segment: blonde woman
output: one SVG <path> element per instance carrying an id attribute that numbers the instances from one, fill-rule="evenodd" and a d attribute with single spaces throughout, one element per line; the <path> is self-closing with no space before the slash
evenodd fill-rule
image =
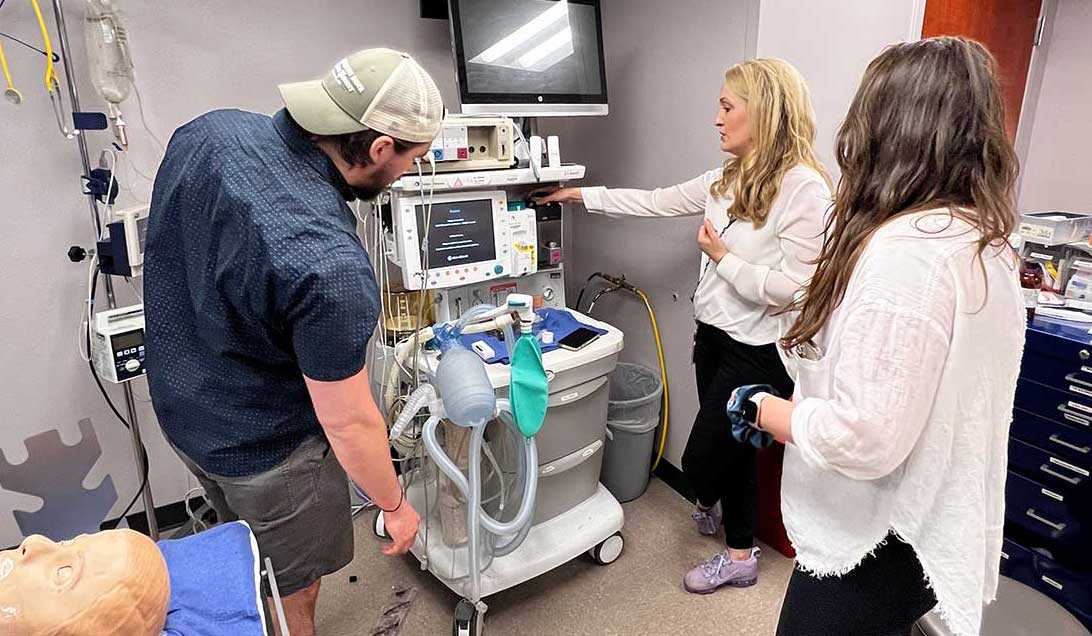
<path id="1" fill-rule="evenodd" d="M 761 59 L 738 64 L 728 69 L 719 98 L 715 123 L 722 151 L 734 155 L 721 166 L 676 186 L 650 191 L 596 187 L 560 189 L 541 200 L 583 203 L 590 212 L 616 216 L 665 217 L 705 215 L 696 237 L 703 259 L 693 299 L 697 324 L 693 354 L 700 407 L 683 457 L 683 469 L 698 499 L 693 517 L 701 534 L 714 535 L 723 522 L 727 547 L 688 572 L 683 583 L 690 593 L 709 594 L 723 586 L 745 587 L 757 583 L 758 571 L 754 541 L 756 505 L 755 447 L 734 441 L 725 408 L 733 389 L 760 377 L 785 397 L 794 389 L 775 345 L 779 335 L 778 313 L 790 303 L 798 289 L 808 282 L 821 246 L 825 213 L 832 199 L 826 173 L 814 153 L 815 122 L 809 92 L 798 70 L 780 59 Z"/>

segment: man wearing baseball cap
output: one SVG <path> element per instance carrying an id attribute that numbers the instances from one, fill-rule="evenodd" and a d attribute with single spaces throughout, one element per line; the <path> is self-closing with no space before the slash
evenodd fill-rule
<path id="1" fill-rule="evenodd" d="M 383 509 L 392 542 L 383 552 L 402 554 L 412 546 L 420 519 L 402 492 L 391 462 L 384 419 L 372 398 L 365 364 L 366 350 L 379 313 L 379 294 L 369 257 L 356 235 L 356 219 L 347 202 L 375 196 L 426 154 L 441 125 L 444 109 L 434 81 L 410 56 L 383 48 L 358 52 L 338 62 L 323 79 L 279 86 L 285 107 L 271 117 L 229 109 L 207 113 L 175 131 L 155 180 L 146 245 L 144 292 L 149 388 L 163 434 L 199 480 L 220 520 L 245 519 L 254 531 L 262 555 L 272 559 L 292 636 L 314 634 L 314 610 L 321 577 L 346 566 L 354 555 L 347 473 Z"/>

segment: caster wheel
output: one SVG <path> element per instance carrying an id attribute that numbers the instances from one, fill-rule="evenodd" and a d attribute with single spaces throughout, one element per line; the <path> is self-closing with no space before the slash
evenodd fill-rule
<path id="1" fill-rule="evenodd" d="M 609 537 L 591 550 L 590 555 L 594 561 L 600 565 L 609 565 L 618 559 L 622 552 L 624 547 L 624 539 L 620 532 Z"/>
<path id="2" fill-rule="evenodd" d="M 457 606 L 454 615 L 453 630 L 452 632 L 453 636 L 481 636 L 484 632 L 484 617 L 470 601 L 463 599 Z"/>
<path id="3" fill-rule="evenodd" d="M 373 531 L 377 537 L 384 539 L 390 539 L 390 537 L 386 530 L 382 510 L 377 510 L 373 522 Z"/>

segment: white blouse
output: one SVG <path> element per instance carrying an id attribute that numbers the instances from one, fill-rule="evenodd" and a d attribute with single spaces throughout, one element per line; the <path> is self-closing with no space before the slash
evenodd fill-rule
<path id="1" fill-rule="evenodd" d="M 720 167 L 678 185 L 654 190 L 614 189 L 591 187 L 581 189 L 588 212 L 617 216 L 667 217 L 705 214 L 722 237 L 728 252 L 714 268 L 703 253 L 694 301 L 696 319 L 724 331 L 737 341 L 754 346 L 772 343 L 779 337 L 779 321 L 774 314 L 790 302 L 797 290 L 809 280 L 822 242 L 825 214 L 831 202 L 831 194 L 825 180 L 813 169 L 800 165 L 786 172 L 763 227 L 757 229 L 749 222 L 729 223 L 727 211 L 731 201 L 712 196 L 709 186 L 722 176 Z M 697 250 L 696 235 L 694 243 L 688 247 Z"/>
<path id="2" fill-rule="evenodd" d="M 797 379 L 792 426 L 793 443 L 786 447 L 782 492 L 784 521 L 801 567 L 817 575 L 840 575 L 851 571 L 893 531 L 914 548 L 938 601 L 938 609 L 955 635 L 978 636 L 983 606 L 995 598 L 1002 543 L 1008 434 L 1024 341 L 1025 317 L 1016 259 L 1008 246 L 989 246 L 977 260 L 978 231 L 941 210 L 908 215 L 890 222 L 875 233 L 856 266 L 844 298 L 814 342 L 818 349 L 809 356 L 794 350 Z"/>

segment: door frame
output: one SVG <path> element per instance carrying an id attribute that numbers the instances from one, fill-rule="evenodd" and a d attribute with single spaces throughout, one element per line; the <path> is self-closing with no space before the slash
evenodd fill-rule
<path id="1" fill-rule="evenodd" d="M 1023 167 L 1028 156 L 1033 135 L 1035 118 L 1042 87 L 1057 10 L 1058 0 L 1042 0 L 1040 16 L 1039 34 L 1031 56 L 1014 146 L 1020 166 Z M 1015 197 L 1018 202 L 1024 173 L 1022 169 L 1016 182 Z"/>

